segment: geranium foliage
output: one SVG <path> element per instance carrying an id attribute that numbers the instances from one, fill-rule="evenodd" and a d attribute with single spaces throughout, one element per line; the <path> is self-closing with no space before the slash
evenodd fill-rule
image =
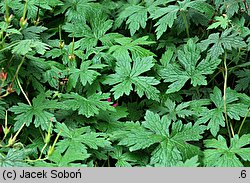
<path id="1" fill-rule="evenodd" d="M 0 160 L 0 167 L 19 166 L 71 166 L 154 167 L 217 167 L 250 166 L 250 29 L 250 1 L 218 0 L 214 1 L 206 0 L 99 0 L 2 0 L 0 4 Z"/>

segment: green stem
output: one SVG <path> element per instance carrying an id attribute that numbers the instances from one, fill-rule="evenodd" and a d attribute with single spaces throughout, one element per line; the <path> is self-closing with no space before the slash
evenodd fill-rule
<path id="1" fill-rule="evenodd" d="M 248 116 L 250 112 L 250 108 L 249 107 L 248 111 L 245 116 L 240 126 L 238 131 L 238 135 L 240 135 L 241 130 L 246 120 L 246 119 Z"/>
<path id="2" fill-rule="evenodd" d="M 33 163 L 31 162 L 43 161 L 48 159 L 48 157 L 44 157 L 46 158 L 40 159 L 31 160 L 29 159 L 24 161 L 30 162 Z"/>
<path id="3" fill-rule="evenodd" d="M 11 42 L 13 43 L 8 46 L 1 49 L 0 48 L 0 53 L 13 47 L 13 46 L 17 46 L 15 45 L 19 44 L 19 41 L 14 41 L 16 42 Z M 5 36 L 4 39 L 3 39 L 1 40 L 0 45 L 4 43 L 2 42 L 5 40 Z"/>
<path id="4" fill-rule="evenodd" d="M 7 21 L 9 18 L 9 11 L 8 0 L 5 0 L 5 4 L 6 16 Z"/>
<path id="5" fill-rule="evenodd" d="M 21 67 L 25 59 L 25 55 L 24 55 L 19 65 L 18 66 L 18 67 L 14 76 L 12 80 L 12 84 L 13 83 L 18 74 Z"/>
<path id="6" fill-rule="evenodd" d="M 73 35 L 72 47 L 71 51 L 71 55 L 74 55 L 74 46 L 75 44 L 74 37 Z"/>
<path id="7" fill-rule="evenodd" d="M 61 30 L 61 26 L 60 24 L 58 30 L 59 28 L 58 32 L 59 30 L 59 38 L 61 43 L 62 39 Z"/>
<path id="8" fill-rule="evenodd" d="M 24 4 L 23 17 L 22 15 L 23 19 L 25 19 L 27 11 L 28 1 L 29 0 L 26 0 L 25 5 Z"/>
<path id="9" fill-rule="evenodd" d="M 19 64 L 13 79 L 12 82 L 13 83 L 16 77 L 16 80 L 21 91 L 25 97 L 29 105 L 32 106 L 30 101 L 24 91 L 20 83 L 18 76 L 19 71 L 25 59 L 25 57 L 24 55 L 20 63 L 21 64 Z"/>
<path id="10" fill-rule="evenodd" d="M 44 145 L 42 149 L 39 157 L 38 160 L 42 160 L 41 159 L 43 152 L 47 146 L 48 144 L 47 143 L 45 144 Z"/>
<path id="11" fill-rule="evenodd" d="M 21 91 L 25 97 L 25 98 L 30 106 L 32 106 L 31 102 L 30 101 L 24 91 L 22 87 L 18 78 L 18 77 L 17 75 L 16 79 L 19 87 Z"/>
<path id="12" fill-rule="evenodd" d="M 188 37 L 189 38 L 190 38 L 189 29 L 189 28 L 186 15 L 185 14 L 182 10 L 181 13 L 181 15 L 183 19 L 185 25 L 186 33 Z"/>
<path id="13" fill-rule="evenodd" d="M 224 58 L 224 67 L 225 71 L 224 80 L 224 93 L 223 97 L 224 105 L 224 114 L 227 128 L 230 139 L 232 138 L 232 137 L 231 133 L 232 133 L 234 137 L 234 134 L 234 133 L 231 125 L 229 125 L 229 124 L 227 116 L 227 112 L 226 97 L 227 81 L 228 74 L 227 70 L 227 66 L 226 62 L 227 58 L 227 54 L 225 51 Z M 231 132 L 230 131 L 229 126 L 231 127 Z"/>

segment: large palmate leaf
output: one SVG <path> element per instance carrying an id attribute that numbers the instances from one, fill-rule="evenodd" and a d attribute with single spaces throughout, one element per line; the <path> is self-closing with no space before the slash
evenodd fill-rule
<path id="1" fill-rule="evenodd" d="M 92 11 L 96 8 L 92 2 L 96 0 L 65 0 L 64 3 L 63 7 L 61 9 L 58 13 L 65 13 L 68 22 L 85 22 L 86 20 L 87 14 Z"/>
<path id="2" fill-rule="evenodd" d="M 87 83 L 91 84 L 93 83 L 93 82 L 97 77 L 97 76 L 101 75 L 100 73 L 95 70 L 97 69 L 101 69 L 108 65 L 100 64 L 90 64 L 93 62 L 89 61 L 83 61 L 81 64 L 80 69 L 74 68 L 70 68 L 70 74 L 68 83 L 67 87 L 69 87 L 66 89 L 70 91 L 73 88 L 71 87 L 76 87 L 77 82 L 79 79 L 81 83 L 84 87 Z"/>
<path id="3" fill-rule="evenodd" d="M 220 128 L 220 126 L 225 127 L 224 108 L 224 102 L 223 98 L 222 93 L 218 87 L 215 87 L 212 94 L 210 94 L 210 98 L 216 107 L 207 111 L 204 111 L 201 115 L 197 122 L 200 123 L 204 123 L 208 122 L 207 128 L 210 129 L 211 132 L 213 136 L 216 136 Z M 227 115 L 228 115 L 230 119 L 239 120 L 240 120 L 240 117 L 244 117 L 248 110 L 249 105 L 244 104 L 239 102 L 239 96 L 237 92 L 228 88 L 226 92 L 226 101 Z"/>
<path id="4" fill-rule="evenodd" d="M 156 35 L 158 40 L 162 35 L 168 28 L 172 28 L 176 20 L 180 19 L 178 18 L 184 19 L 183 21 L 187 22 L 185 26 L 188 26 L 188 22 L 189 20 L 185 17 L 189 16 L 194 19 L 193 21 L 197 20 L 201 23 L 200 19 L 195 19 L 194 20 L 195 16 L 190 16 L 190 11 L 188 10 L 193 10 L 193 14 L 197 14 L 204 19 L 206 19 L 211 18 L 214 10 L 214 8 L 203 0 L 194 0 L 196 1 L 187 0 L 181 1 L 169 0 L 167 1 L 158 1 L 157 5 L 161 5 L 156 8 L 154 8 L 152 13 L 151 14 L 150 18 L 153 18 L 153 20 L 158 19 L 157 23 L 153 26 L 157 27 L 156 30 Z M 178 2 L 175 4 L 169 4 L 173 2 Z M 185 25 L 179 25 L 178 26 L 182 27 Z M 177 23 L 181 24 L 180 21 Z"/>
<path id="5" fill-rule="evenodd" d="M 211 57 L 207 57 L 199 62 L 200 58 L 201 60 L 200 50 L 194 42 L 193 42 L 191 38 L 184 47 L 184 49 L 178 51 L 178 62 L 180 63 L 173 63 L 167 64 L 167 66 L 159 71 L 159 73 L 164 80 L 166 82 L 170 82 L 172 83 L 167 91 L 167 93 L 172 93 L 180 90 L 185 84 L 189 79 L 191 79 L 191 83 L 193 86 L 202 85 L 206 85 L 207 83 L 206 78 L 204 75 L 212 74 L 219 64 L 220 64 L 221 60 L 219 59 L 212 59 Z"/>
<path id="6" fill-rule="evenodd" d="M 149 50 L 142 47 L 139 45 L 149 45 L 155 43 L 152 41 L 148 41 L 149 36 L 145 36 L 134 40 L 132 38 L 126 37 L 119 38 L 115 39 L 115 42 L 119 44 L 117 45 L 111 46 L 109 52 L 118 60 L 124 59 L 128 60 L 132 60 L 130 58 L 130 52 L 131 54 L 133 59 L 151 56 L 155 56 L 155 54 Z"/>
<path id="7" fill-rule="evenodd" d="M 109 75 L 104 82 L 105 83 L 111 85 L 116 85 L 110 90 L 115 93 L 114 94 L 115 99 L 117 99 L 123 95 L 125 94 L 128 96 L 133 89 L 132 84 L 136 85 L 135 86 L 135 89 L 138 95 L 141 97 L 145 94 L 147 98 L 155 100 L 159 100 L 158 93 L 160 92 L 153 86 L 159 84 L 159 81 L 157 80 L 153 77 L 144 76 L 140 76 L 141 74 L 146 72 L 150 70 L 154 65 L 153 62 L 152 57 L 146 57 L 142 59 L 138 58 L 134 60 L 132 67 L 131 64 L 128 60 L 119 60 L 117 63 L 116 70 L 115 68 L 116 72 L 117 73 Z"/>
<path id="8" fill-rule="evenodd" d="M 240 137 L 236 135 L 231 139 L 229 147 L 228 146 L 226 140 L 223 136 L 219 135 L 217 139 L 213 139 L 205 140 L 205 147 L 208 149 L 205 149 L 204 154 L 204 162 L 206 166 L 225 167 L 242 167 L 243 165 L 239 158 L 239 157 L 243 159 L 245 161 L 250 161 L 250 148 L 245 146 L 249 145 L 250 141 L 250 134 L 246 134 Z"/>
<path id="9" fill-rule="evenodd" d="M 121 35 L 112 33 L 107 33 L 108 30 L 112 28 L 113 21 L 111 20 L 107 20 L 107 16 L 105 16 L 105 14 L 101 12 L 97 12 L 90 17 L 90 25 L 89 25 L 84 22 L 80 23 L 81 22 L 73 23 L 67 23 L 62 27 L 66 32 L 70 33 L 69 36 L 72 37 L 77 37 L 81 38 L 80 40 L 76 42 L 76 45 L 82 49 L 86 49 L 88 50 L 97 46 L 99 40 L 100 41 L 105 45 L 106 45 L 107 41 L 105 40 L 110 39 L 112 39 L 111 40 L 118 37 L 121 37 Z"/>
<path id="10" fill-rule="evenodd" d="M 131 4 L 127 5 L 127 4 L 124 5 L 125 7 L 120 13 L 117 19 L 116 20 L 116 26 L 120 26 L 120 24 L 125 20 L 127 25 L 128 23 L 128 27 L 131 35 L 134 35 L 136 31 L 137 31 L 141 28 L 145 29 L 147 23 L 148 17 L 149 19 L 149 14 L 155 10 L 157 5 L 161 4 L 161 1 L 148 0 L 144 0 L 145 4 L 137 3 L 139 4 Z"/>
<path id="11" fill-rule="evenodd" d="M 16 149 L 12 148 L 14 149 L 9 149 L 6 155 L 5 155 L 2 153 L 0 153 L 0 167 L 25 167 L 30 166 L 25 160 L 27 157 L 31 152 L 31 150 L 29 149 Z"/>
<path id="12" fill-rule="evenodd" d="M 12 50 L 12 53 L 20 54 L 21 55 L 25 55 L 29 52 L 33 50 L 34 50 L 38 53 L 40 54 L 44 54 L 46 51 L 47 50 L 49 49 L 49 45 L 46 44 L 38 40 L 28 39 L 24 40 L 22 40 L 18 42 L 19 43 L 15 45 Z"/>
<path id="13" fill-rule="evenodd" d="M 208 52 L 211 57 L 215 59 L 217 58 L 225 52 L 225 50 L 232 50 L 232 48 L 240 48 L 245 47 L 247 46 L 245 42 L 243 41 L 242 37 L 240 37 L 238 32 L 232 32 L 232 29 L 227 29 L 220 34 L 220 33 L 214 33 L 209 35 L 208 39 L 201 41 L 200 46 L 204 52 L 210 45 L 212 47 L 210 48 L 209 48 Z"/>
<path id="14" fill-rule="evenodd" d="M 206 127 L 202 125 L 193 125 L 190 123 L 183 125 L 181 121 L 172 124 L 171 128 L 171 122 L 165 114 L 161 119 L 159 115 L 149 111 L 146 111 L 145 121 L 140 125 L 136 123 L 128 123 L 123 129 L 113 132 L 114 138 L 119 139 L 119 145 L 124 145 L 128 147 L 130 151 L 136 151 L 134 150 L 144 149 L 154 144 L 159 145 L 152 151 L 151 157 L 150 164 L 156 166 L 175 166 L 179 163 L 193 157 L 199 153 L 199 147 L 189 144 L 188 141 L 197 141 L 202 138 L 201 134 L 203 133 Z"/>
<path id="15" fill-rule="evenodd" d="M 105 94 L 99 93 L 94 94 L 86 98 L 76 93 L 71 93 L 69 94 L 65 94 L 64 93 L 63 98 L 67 99 L 62 103 L 64 104 L 66 109 L 68 109 L 77 110 L 79 115 L 80 114 L 88 117 L 94 116 L 95 114 L 99 114 L 99 111 L 102 110 L 107 110 L 114 111 L 114 109 L 107 100 L 109 98 L 109 94 Z"/>
<path id="16" fill-rule="evenodd" d="M 50 109 L 55 109 L 60 108 L 60 103 L 56 101 L 46 99 L 44 94 L 42 93 L 32 100 L 32 104 L 31 106 L 23 103 L 18 103 L 18 105 L 11 107 L 9 110 L 17 115 L 15 118 L 16 121 L 14 125 L 14 130 L 16 131 L 25 123 L 26 126 L 28 126 L 32 123 L 34 123 L 35 127 L 40 127 L 44 130 L 47 130 L 49 126 L 50 122 L 55 120 L 54 115 L 53 113 L 47 111 Z"/>
<path id="17" fill-rule="evenodd" d="M 92 132 L 90 128 L 89 127 L 85 127 L 74 129 L 72 129 L 68 127 L 63 123 L 58 123 L 56 127 L 58 132 L 60 131 L 63 133 L 59 134 L 64 138 L 58 142 L 56 146 L 56 150 L 55 151 L 50 158 L 50 160 L 54 162 L 59 166 L 69 166 L 69 163 L 79 160 L 83 161 L 87 159 L 90 155 L 87 150 L 90 148 L 93 149 L 97 149 L 100 147 L 110 147 L 110 142 L 108 141 L 104 138 L 102 133 L 98 133 Z"/>

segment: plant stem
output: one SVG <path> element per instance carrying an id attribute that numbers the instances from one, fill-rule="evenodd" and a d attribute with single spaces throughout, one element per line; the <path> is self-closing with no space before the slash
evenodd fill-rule
<path id="1" fill-rule="evenodd" d="M 38 159 L 40 160 L 42 156 L 43 152 L 47 146 L 48 144 L 47 143 L 45 144 L 44 145 L 40 153 L 40 155 Z"/>
<path id="2" fill-rule="evenodd" d="M 231 132 L 230 132 L 228 119 L 227 116 L 227 112 L 226 97 L 227 81 L 228 74 L 227 70 L 227 66 L 226 62 L 227 58 L 227 54 L 225 51 L 224 58 L 224 67 L 225 71 L 224 80 L 224 93 L 223 97 L 224 105 L 224 114 L 227 128 L 230 139 L 231 139 L 233 134 L 234 137 L 234 133 L 231 125 L 230 124 L 231 130 Z M 231 134 L 232 132 L 232 135 Z"/>
<path id="3" fill-rule="evenodd" d="M 60 24 L 58 28 L 60 43 L 62 40 L 61 30 L 61 26 Z"/>
<path id="4" fill-rule="evenodd" d="M 9 11 L 8 0 L 5 0 L 5 5 L 6 15 L 6 19 L 9 19 Z"/>
<path id="5" fill-rule="evenodd" d="M 185 14 L 182 10 L 181 13 L 181 15 L 183 19 L 185 26 L 187 37 L 190 38 L 189 29 L 189 28 L 186 15 Z"/>
<path id="6" fill-rule="evenodd" d="M 28 1 L 29 0 L 26 0 L 25 3 L 23 13 L 23 17 L 22 15 L 23 19 L 25 19 L 27 11 Z"/>
<path id="7" fill-rule="evenodd" d="M 19 87 L 25 97 L 25 98 L 30 106 L 32 106 L 31 102 L 30 101 L 24 91 L 22 87 L 18 78 L 18 77 L 17 75 L 16 79 Z"/>
<path id="8" fill-rule="evenodd" d="M 72 46 L 71 51 L 71 55 L 74 55 L 74 46 L 75 44 L 74 37 L 73 35 Z"/>
<path id="9" fill-rule="evenodd" d="M 20 63 L 21 64 L 19 64 L 13 79 L 12 82 L 13 83 L 16 77 L 16 80 L 21 91 L 25 97 L 29 105 L 31 106 L 31 103 L 24 91 L 22 87 L 18 78 L 18 74 L 21 67 L 25 59 L 25 57 L 24 55 Z"/>
<path id="10" fill-rule="evenodd" d="M 248 111 L 245 116 L 240 126 L 238 131 L 238 135 L 240 135 L 241 130 L 244 124 L 246 119 L 248 116 L 250 112 L 250 108 L 249 107 Z"/>
<path id="11" fill-rule="evenodd" d="M 18 66 L 18 67 L 14 76 L 12 80 L 12 85 L 14 81 L 17 76 L 22 65 L 25 59 L 25 55 L 24 55 L 19 65 Z"/>

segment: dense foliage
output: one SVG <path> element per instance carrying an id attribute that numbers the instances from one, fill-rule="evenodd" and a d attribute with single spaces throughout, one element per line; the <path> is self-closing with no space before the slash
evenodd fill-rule
<path id="1" fill-rule="evenodd" d="M 105 166 L 128 167 L 133 166 L 146 167 L 165 166 L 250 166 L 250 28 L 250 0 L 114 0 L 1 0 L 0 5 L 0 63 L 1 67 L 0 76 L 1 81 L 0 104 L 0 166 Z"/>

